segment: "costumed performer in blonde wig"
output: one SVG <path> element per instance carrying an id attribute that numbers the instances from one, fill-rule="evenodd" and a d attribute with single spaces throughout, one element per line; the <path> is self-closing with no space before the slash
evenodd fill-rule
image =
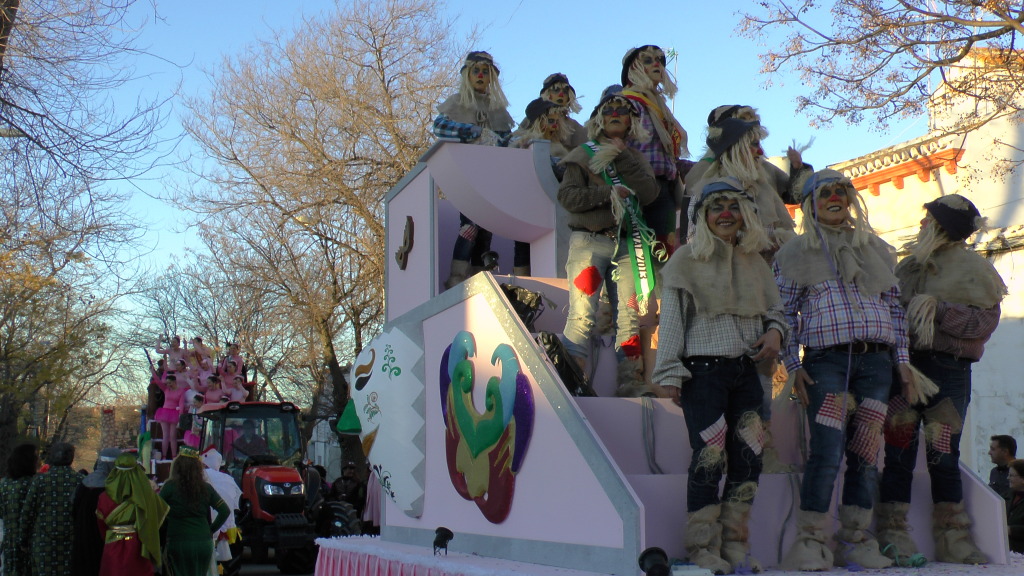
<path id="1" fill-rule="evenodd" d="M 461 142 L 504 147 L 508 145 L 515 124 L 507 110 L 508 102 L 503 92 L 498 78 L 500 73 L 491 55 L 482 51 L 473 51 L 467 55 L 460 71 L 460 87 L 458 92 L 448 98 L 437 107 L 438 114 L 433 123 L 434 134 L 439 137 L 457 139 Z M 477 225 L 460 212 L 460 228 L 453 251 L 450 275 L 444 285 L 449 288 L 466 279 L 470 274 L 470 263 L 481 264 L 480 256 L 490 248 L 491 233 Z"/>
<path id="2" fill-rule="evenodd" d="M 581 112 L 582 108 L 577 99 L 576 93 L 565 74 L 559 73 L 554 73 L 545 78 L 539 95 L 541 99 L 554 103 L 563 116 L 568 130 L 568 137 L 560 142 L 568 151 L 588 141 L 587 129 L 569 115 Z"/>
<path id="3" fill-rule="evenodd" d="M 877 463 L 890 389 L 896 368 L 907 397 L 913 392 L 913 376 L 910 372 L 905 312 L 899 301 L 899 288 L 894 274 L 895 250 L 872 232 L 862 199 L 848 178 L 835 170 L 817 171 L 802 188 L 803 229 L 801 235 L 787 242 L 777 253 L 773 267 L 787 320 L 794 333 L 781 356 L 794 381 L 793 389 L 806 410 L 810 434 L 809 451 L 802 480 L 796 538 L 782 562 L 785 569 L 826 570 L 835 565 L 876 569 L 890 566 L 892 561 L 880 553 L 877 541 L 868 530 L 872 519 Z M 834 552 L 827 546 L 825 535 L 835 483 L 845 451 L 846 462 Z"/>
<path id="4" fill-rule="evenodd" d="M 630 142 L 630 146 L 642 153 L 653 169 L 660 190 L 655 201 L 644 207 L 644 217 L 669 255 L 678 243 L 676 212 L 682 207 L 683 197 L 682 183 L 679 178 L 680 159 L 689 157 L 687 145 L 687 134 L 673 114 L 666 100 L 675 96 L 677 88 L 666 67 L 666 56 L 664 51 L 656 45 L 644 45 L 627 51 L 622 60 L 621 80 L 624 95 L 639 105 L 641 110 L 640 122 L 649 135 L 647 139 L 635 139 Z"/>
<path id="5" fill-rule="evenodd" d="M 885 431 L 885 462 L 876 516 L 879 541 L 887 555 L 899 561 L 918 552 L 908 530 L 908 518 L 920 433 L 923 424 L 933 507 L 932 533 L 935 540 L 936 561 L 980 565 L 989 560 L 975 545 L 970 532 L 971 520 L 964 507 L 962 485 L 959 467 L 961 434 L 971 395 L 971 365 L 981 359 L 985 344 L 1000 322 L 1000 304 L 1008 289 L 991 262 L 967 247 L 966 239 L 985 224 L 980 212 L 968 199 L 954 193 L 925 204 L 926 213 L 916 238 L 904 247 L 910 253 L 894 270 L 900 282 L 901 301 L 908 311 L 911 364 L 937 385 L 937 393 L 924 403 L 911 405 L 894 389 L 890 398 Z"/>
<path id="6" fill-rule="evenodd" d="M 569 285 L 569 309 L 563 335 L 567 350 L 584 371 L 591 352 L 591 338 L 597 326 L 597 316 L 602 286 L 606 286 L 612 306 L 617 306 L 615 351 L 617 359 L 617 395 L 639 396 L 650 391 L 644 381 L 644 368 L 638 320 L 653 298 L 655 279 L 650 252 L 651 233 L 643 222 L 641 207 L 651 203 L 657 197 L 657 184 L 650 166 L 641 154 L 629 146 L 628 141 L 648 135 L 639 122 L 639 110 L 635 104 L 618 92 L 619 86 L 607 88 L 587 123 L 590 141 L 570 152 L 563 161 L 566 171 L 556 198 L 568 214 L 567 222 L 571 231 L 566 268 Z"/>
<path id="7" fill-rule="evenodd" d="M 707 182 L 694 207 L 695 240 L 677 250 L 663 269 L 660 335 L 653 381 L 682 407 L 693 452 L 688 472 L 685 544 L 690 561 L 719 574 L 748 570 L 759 573 L 763 566 L 749 554 L 749 519 L 762 465 L 762 420 L 759 414 L 764 393 L 756 369 L 756 362 L 777 357 L 788 330 L 772 271 L 759 253 L 769 243 L 752 198 L 734 178 L 722 178 Z M 725 468 L 727 472 L 723 496 L 719 498 L 719 484 Z"/>

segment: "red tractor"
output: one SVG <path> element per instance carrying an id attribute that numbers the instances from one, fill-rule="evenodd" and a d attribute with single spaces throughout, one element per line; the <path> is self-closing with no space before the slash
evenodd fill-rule
<path id="1" fill-rule="evenodd" d="M 317 550 L 314 538 L 361 534 L 361 524 L 352 505 L 344 502 L 325 502 L 321 494 L 321 479 L 315 470 L 307 469 L 301 473 L 295 465 L 303 462 L 305 444 L 300 433 L 300 412 L 292 402 L 231 402 L 205 406 L 199 415 L 203 418 L 202 450 L 213 447 L 223 455 L 226 470 L 240 486 L 243 493 L 236 517 L 243 539 L 232 549 L 234 560 L 225 566 L 225 574 L 238 573 L 244 545 L 249 547 L 253 558 L 260 563 L 265 563 L 272 547 L 278 569 L 285 574 L 311 573 L 315 565 Z"/>

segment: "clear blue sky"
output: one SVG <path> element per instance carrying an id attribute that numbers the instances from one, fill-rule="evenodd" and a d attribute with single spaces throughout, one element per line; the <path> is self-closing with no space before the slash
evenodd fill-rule
<path id="1" fill-rule="evenodd" d="M 736 35 L 741 10 L 752 10 L 758 5 L 748 0 L 720 0 L 712 3 L 677 0 L 647 3 L 656 9 L 644 12 L 640 3 L 572 0 L 452 0 L 447 4 L 449 16 L 458 18 L 453 34 L 464 34 L 474 24 L 480 28 L 480 41 L 472 48 L 486 50 L 495 57 L 513 117 L 520 120 L 527 103 L 538 95 L 542 79 L 552 72 L 567 73 L 583 106 L 579 121 L 585 120 L 604 87 L 619 80 L 621 58 L 628 48 L 651 43 L 679 51 L 678 63 L 669 65 L 681 87 L 675 101 L 675 114 L 689 134 L 691 154 L 701 154 L 708 111 L 721 104 L 749 104 L 757 107 L 771 135 L 764 143 L 766 154 L 779 156 L 794 138 L 800 144 L 816 138 L 805 159 L 818 167 L 852 158 L 922 135 L 928 126 L 925 119 L 893 125 L 887 133 L 872 131 L 869 124 L 851 127 L 841 123 L 826 129 L 811 129 L 807 118 L 795 115 L 795 97 L 808 91 L 797 77 L 776 77 L 767 89 L 758 56 L 766 45 L 781 43 L 782 37 L 762 39 L 761 43 Z M 224 55 L 237 55 L 258 38 L 268 38 L 273 30 L 289 30 L 303 17 L 335 10 L 333 0 L 217 0 L 205 2 L 157 0 L 157 18 L 147 4 L 136 7 L 137 16 L 150 19 L 142 32 L 142 45 L 167 62 L 148 58 L 138 64 L 139 71 L 147 75 L 143 90 L 169 96 L 180 80 L 183 95 L 204 95 L 210 87 L 203 70 L 215 69 Z M 139 195 L 138 206 L 142 214 L 160 215 L 149 238 L 156 249 L 157 267 L 167 264 L 160 256 L 189 243 L 188 235 L 177 234 L 179 219 L 165 207 Z M 163 180 L 186 181 L 185 175 L 172 168 L 155 171 L 151 180 L 134 183 L 142 190 L 157 193 Z M 180 131 L 179 117 L 185 110 L 176 102 L 167 133 Z M 178 149 L 180 155 L 193 151 L 186 140 Z"/>

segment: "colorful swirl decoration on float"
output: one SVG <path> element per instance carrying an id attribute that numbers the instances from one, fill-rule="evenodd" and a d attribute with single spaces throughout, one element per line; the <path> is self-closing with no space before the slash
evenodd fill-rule
<path id="1" fill-rule="evenodd" d="M 515 487 L 515 477 L 521 467 L 531 439 L 535 414 L 535 405 L 528 379 L 520 370 L 519 360 L 511 346 L 502 343 L 496 347 L 489 362 L 496 367 L 500 364 L 501 377 L 490 377 L 485 387 L 485 412 L 479 413 L 473 403 L 475 340 L 471 333 L 460 330 L 442 356 L 440 367 L 440 398 L 445 429 L 446 458 L 450 479 L 457 492 L 465 499 L 474 501 L 487 520 L 495 524 L 503 522 L 509 514 Z"/>

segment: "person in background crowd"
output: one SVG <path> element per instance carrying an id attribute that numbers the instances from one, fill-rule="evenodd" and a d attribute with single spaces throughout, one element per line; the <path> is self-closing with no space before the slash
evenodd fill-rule
<path id="1" fill-rule="evenodd" d="M 23 525 L 21 547 L 30 551 L 33 576 L 72 576 L 76 573 L 71 561 L 71 544 L 74 534 L 72 507 L 75 494 L 83 479 L 71 466 L 75 456 L 75 446 L 59 441 L 50 446 L 47 458 L 50 468 L 47 473 L 34 476 L 21 507 L 21 513 Z"/>
<path id="2" fill-rule="evenodd" d="M 213 556 L 212 534 L 218 534 L 230 513 L 230 508 L 206 480 L 198 453 L 195 449 L 185 446 L 172 464 L 170 479 L 163 486 L 159 495 L 168 505 L 166 559 L 171 574 L 175 576 L 207 576 Z M 212 522 L 209 517 L 211 507 L 218 513 Z"/>
<path id="3" fill-rule="evenodd" d="M 236 525 L 234 513 L 239 509 L 239 503 L 242 492 L 232 477 L 220 470 L 223 463 L 223 459 L 220 453 L 211 447 L 201 454 L 201 459 L 205 467 L 204 473 L 208 482 L 227 505 L 231 511 L 218 533 L 214 533 L 214 561 L 227 562 L 232 559 L 230 545 L 238 541 L 240 532 Z M 215 519 L 211 515 L 211 521 Z"/>
<path id="4" fill-rule="evenodd" d="M 755 363 L 777 356 L 788 330 L 772 271 L 759 253 L 768 242 L 753 200 L 737 179 L 723 178 L 708 182 L 695 203 L 693 226 L 697 231 L 693 241 L 676 251 L 662 270 L 661 328 L 653 380 L 683 408 L 692 452 L 686 491 L 688 518 L 684 542 L 691 562 L 719 574 L 744 570 L 762 571 L 761 563 L 749 554 L 749 518 L 762 466 L 763 425 L 760 415 L 763 393 Z M 723 496 L 719 498 L 719 485 L 724 469 L 727 473 Z"/>
<path id="5" fill-rule="evenodd" d="M 448 98 L 437 107 L 438 114 L 433 123 L 434 134 L 440 138 L 454 138 L 464 143 L 506 147 L 510 140 L 514 123 L 507 110 L 508 102 L 502 90 L 499 80 L 500 72 L 489 52 L 472 51 L 466 57 L 460 72 L 460 87 L 458 92 Z M 460 227 L 453 251 L 450 274 L 444 285 L 447 289 L 470 277 L 470 264 L 479 265 L 482 261 L 480 256 L 490 249 L 491 233 L 477 225 L 460 212 Z"/>
<path id="6" fill-rule="evenodd" d="M 932 532 L 935 542 L 935 554 L 937 561 L 966 564 L 987 564 L 988 558 L 976 547 L 970 532 L 971 520 L 965 509 L 959 464 L 961 433 L 971 398 L 971 366 L 982 357 L 984 346 L 1000 322 L 1000 304 L 1008 290 L 992 263 L 966 246 L 966 239 L 985 224 L 975 205 L 959 194 L 949 194 L 924 205 L 926 212 L 916 239 L 903 247 L 909 254 L 894 270 L 900 281 L 900 297 L 909 319 L 911 364 L 936 388 L 929 400 L 915 405 L 904 399 L 896 385 L 891 390 L 885 429 L 885 460 L 876 515 L 876 531 L 881 547 L 891 559 L 918 554 L 907 524 L 920 432 L 923 426 L 933 506 Z"/>
<path id="7" fill-rule="evenodd" d="M 640 121 L 640 109 L 614 86 L 606 90 L 587 123 L 590 141 L 570 152 L 563 161 L 566 170 L 556 198 L 568 214 L 567 222 L 571 232 L 566 267 L 569 284 L 569 308 L 563 335 L 567 351 L 586 373 L 586 365 L 591 355 L 591 339 L 597 325 L 597 315 L 602 287 L 606 288 L 613 306 L 617 306 L 615 351 L 617 359 L 617 394 L 623 396 L 639 396 L 649 391 L 644 381 L 644 366 L 639 333 L 639 316 L 645 312 L 654 293 L 638 294 L 638 285 L 653 287 L 654 273 L 651 263 L 643 258 L 634 263 L 631 257 L 639 247 L 646 256 L 651 252 L 644 231 L 649 232 L 638 209 L 654 201 L 658 193 L 658 184 L 644 155 L 630 146 L 627 142 L 648 137 Z M 617 267 L 617 279 L 612 271 Z"/>
<path id="8" fill-rule="evenodd" d="M 114 465 L 116 458 L 122 451 L 117 448 L 109 447 L 101 450 L 93 471 L 84 477 L 81 484 L 75 494 L 72 508 L 74 519 L 74 538 L 72 544 L 72 564 L 75 568 L 76 576 L 94 576 L 99 574 L 101 556 L 103 551 L 104 537 L 97 525 L 96 518 L 96 508 L 99 497 L 105 490 L 105 482 Z"/>
<path id="9" fill-rule="evenodd" d="M 905 313 L 899 301 L 899 285 L 893 271 L 896 251 L 874 234 L 868 222 L 863 201 L 850 180 L 836 170 L 817 171 L 802 188 L 803 234 L 785 244 L 776 255 L 773 267 L 788 322 L 795 336 L 785 347 L 783 358 L 787 369 L 794 379 L 794 392 L 806 410 L 810 433 L 810 451 L 803 474 L 795 540 L 781 563 L 785 569 L 827 570 L 834 566 L 858 566 L 870 569 L 887 568 L 893 561 L 880 553 L 877 541 L 869 531 L 876 487 L 876 467 L 893 373 L 897 368 L 907 398 L 912 393 L 913 377 L 910 370 Z M 843 482 L 835 554 L 826 546 L 825 535 L 834 487 L 844 453 L 847 465 Z M 799 346 L 805 347 L 801 361 Z"/>
<path id="10" fill-rule="evenodd" d="M 95 519 L 104 538 L 99 576 L 151 576 L 162 563 L 160 536 L 160 528 L 168 512 L 168 506 L 157 494 L 136 458 L 135 454 L 126 452 L 116 458 L 113 469 L 106 478 L 104 491 L 99 497 L 95 510 Z"/>
<path id="11" fill-rule="evenodd" d="M 1009 487 L 1006 497 L 1008 536 L 1010 549 L 1014 552 L 1024 555 L 1024 460 L 1014 459 L 1007 463 Z"/>
<path id="12" fill-rule="evenodd" d="M 155 348 L 157 354 L 165 355 L 170 362 L 170 366 L 176 366 L 179 361 L 183 361 L 187 351 L 181 347 L 181 337 L 175 334 L 170 340 L 168 349 L 160 347 L 166 340 L 166 335 L 160 337 Z"/>
<path id="13" fill-rule="evenodd" d="M 26 498 L 28 490 L 38 466 L 38 448 L 33 444 L 20 444 L 13 449 L 7 460 L 7 477 L 0 479 L 0 518 L 3 522 L 4 532 L 2 547 L 2 564 L 4 576 L 31 576 L 31 562 L 27 551 L 21 548 L 21 544 L 25 539 L 22 505 Z"/>
<path id="14" fill-rule="evenodd" d="M 1008 435 L 995 435 L 990 437 L 990 448 L 988 453 L 994 466 L 990 472 L 989 485 L 997 494 L 1005 497 L 1009 488 L 1008 480 L 1009 462 L 1016 458 L 1017 443 L 1013 437 Z"/>

